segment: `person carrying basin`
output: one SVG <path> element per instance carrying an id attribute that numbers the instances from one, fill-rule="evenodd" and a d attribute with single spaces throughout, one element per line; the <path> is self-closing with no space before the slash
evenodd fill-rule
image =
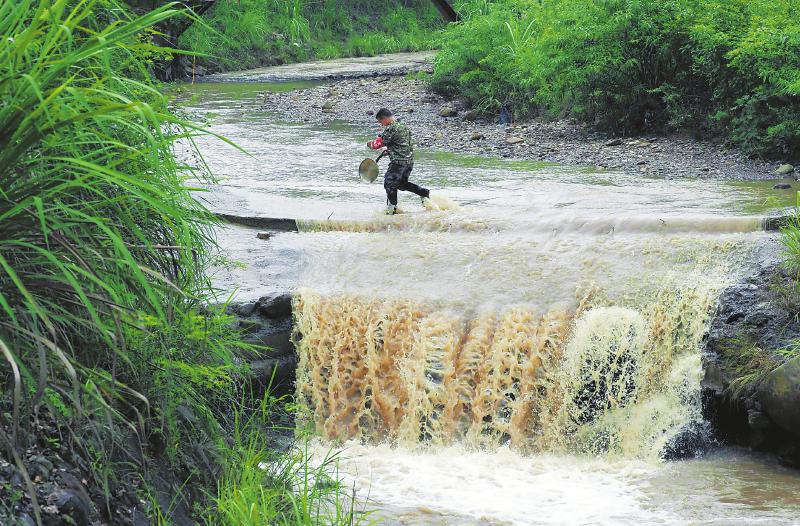
<path id="1" fill-rule="evenodd" d="M 430 190 L 421 187 L 408 181 L 414 164 L 414 153 L 411 134 L 409 129 L 395 118 L 390 110 L 382 107 L 376 114 L 376 119 L 384 129 L 377 138 L 367 143 L 368 148 L 376 150 L 386 147 L 390 158 L 390 163 L 384 177 L 384 187 L 386 191 L 388 204 L 387 205 L 386 214 L 390 215 L 397 214 L 398 190 L 409 191 L 421 197 L 424 206 L 430 195 Z"/>

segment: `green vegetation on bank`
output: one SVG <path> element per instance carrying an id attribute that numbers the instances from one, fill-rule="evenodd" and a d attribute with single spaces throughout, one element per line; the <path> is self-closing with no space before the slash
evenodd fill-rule
<path id="1" fill-rule="evenodd" d="M 213 503 L 227 503 L 240 468 L 230 463 L 257 458 L 268 468 L 259 482 L 268 490 L 275 484 L 283 503 L 297 496 L 309 506 L 301 516 L 283 504 L 271 510 L 272 524 L 340 524 L 335 507 L 331 521 L 323 502 L 337 502 L 339 487 L 332 483 L 327 492 L 309 492 L 292 481 L 310 460 L 266 449 L 270 429 L 269 414 L 281 404 L 269 398 L 259 407 L 246 396 L 245 368 L 239 355 L 248 349 L 223 312 L 205 306 L 217 302 L 203 271 L 216 252 L 213 236 L 214 217 L 191 195 L 187 178 L 209 182 L 212 177 L 201 168 L 186 166 L 172 154 L 177 140 L 192 148 L 192 137 L 203 131 L 171 113 L 158 85 L 151 80 L 149 66 L 165 52 L 149 44 L 153 25 L 182 14 L 172 4 L 135 18 L 114 0 L 21 0 L 0 3 L 0 164 L 0 380 L 5 388 L 0 392 L 0 523 L 29 512 L 41 524 L 41 510 L 60 470 L 46 468 L 33 477 L 36 461 L 81 472 L 92 495 L 101 494 L 106 502 L 95 502 L 107 522 L 119 523 L 112 500 L 135 487 L 141 488 L 131 501 L 148 500 L 149 473 L 178 476 L 197 507 L 196 518 L 215 514 Z M 150 518 L 168 524 L 170 510 L 154 508 Z M 288 460 L 292 468 L 275 477 L 271 466 Z M 242 425 L 243 418 L 258 419 L 259 425 Z M 6 478 L 10 468 L 21 479 Z"/>
<path id="2" fill-rule="evenodd" d="M 220 0 L 202 17 L 208 27 L 198 24 L 189 28 L 179 39 L 179 47 L 206 55 L 196 59 L 196 64 L 201 65 L 209 71 L 225 71 L 316 59 L 326 59 L 351 56 L 371 56 L 375 54 L 430 49 L 437 43 L 437 31 L 443 24 L 438 12 L 429 0 L 386 0 L 379 2 L 364 0 Z"/>
<path id="3" fill-rule="evenodd" d="M 704 137 L 717 136 L 753 155 L 800 159 L 800 0 L 463 0 L 455 3 L 465 22 L 448 28 L 436 64 L 433 86 L 440 91 L 464 97 L 481 110 L 494 111 L 508 105 L 517 116 L 574 117 L 615 133 L 686 130 Z"/>

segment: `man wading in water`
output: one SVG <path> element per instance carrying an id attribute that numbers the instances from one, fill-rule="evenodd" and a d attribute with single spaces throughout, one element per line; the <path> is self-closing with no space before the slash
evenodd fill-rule
<path id="1" fill-rule="evenodd" d="M 402 123 L 396 120 L 391 111 L 382 107 L 376 114 L 376 119 L 385 129 L 376 139 L 367 143 L 369 148 L 376 150 L 386 146 L 390 159 L 390 163 L 384 177 L 384 187 L 386 191 L 388 203 L 386 214 L 391 215 L 397 213 L 397 190 L 409 191 L 421 197 L 424 205 L 430 194 L 429 190 L 408 181 L 413 167 L 413 147 L 410 130 Z"/>

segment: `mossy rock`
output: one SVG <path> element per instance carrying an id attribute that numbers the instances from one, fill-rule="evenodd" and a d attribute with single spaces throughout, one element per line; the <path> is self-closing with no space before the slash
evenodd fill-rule
<path id="1" fill-rule="evenodd" d="M 759 387 L 758 396 L 763 408 L 774 422 L 782 428 L 800 437 L 800 355 L 790 360 L 770 373 Z"/>

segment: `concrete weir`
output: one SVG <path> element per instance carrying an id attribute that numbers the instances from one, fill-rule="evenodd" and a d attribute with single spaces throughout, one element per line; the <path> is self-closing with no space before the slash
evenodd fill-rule
<path id="1" fill-rule="evenodd" d="M 254 216 L 242 216 L 224 213 L 217 213 L 216 216 L 223 221 L 232 224 L 263 229 L 276 232 L 299 232 L 305 230 L 337 230 L 338 221 L 322 220 L 301 220 L 289 218 Z M 738 217 L 732 220 L 724 231 L 730 232 L 754 232 L 758 231 L 775 232 L 779 231 L 794 219 L 794 215 L 787 214 L 759 217 Z M 676 225 L 683 231 L 692 231 L 692 219 L 682 220 L 678 217 L 668 221 L 659 220 L 662 226 L 668 228 Z M 351 226 L 350 230 L 363 231 L 382 230 L 373 222 L 347 221 Z M 386 227 L 397 226 L 397 221 L 386 222 Z M 364 228 L 356 228 L 361 222 Z M 367 229 L 368 224 L 373 227 Z"/>

